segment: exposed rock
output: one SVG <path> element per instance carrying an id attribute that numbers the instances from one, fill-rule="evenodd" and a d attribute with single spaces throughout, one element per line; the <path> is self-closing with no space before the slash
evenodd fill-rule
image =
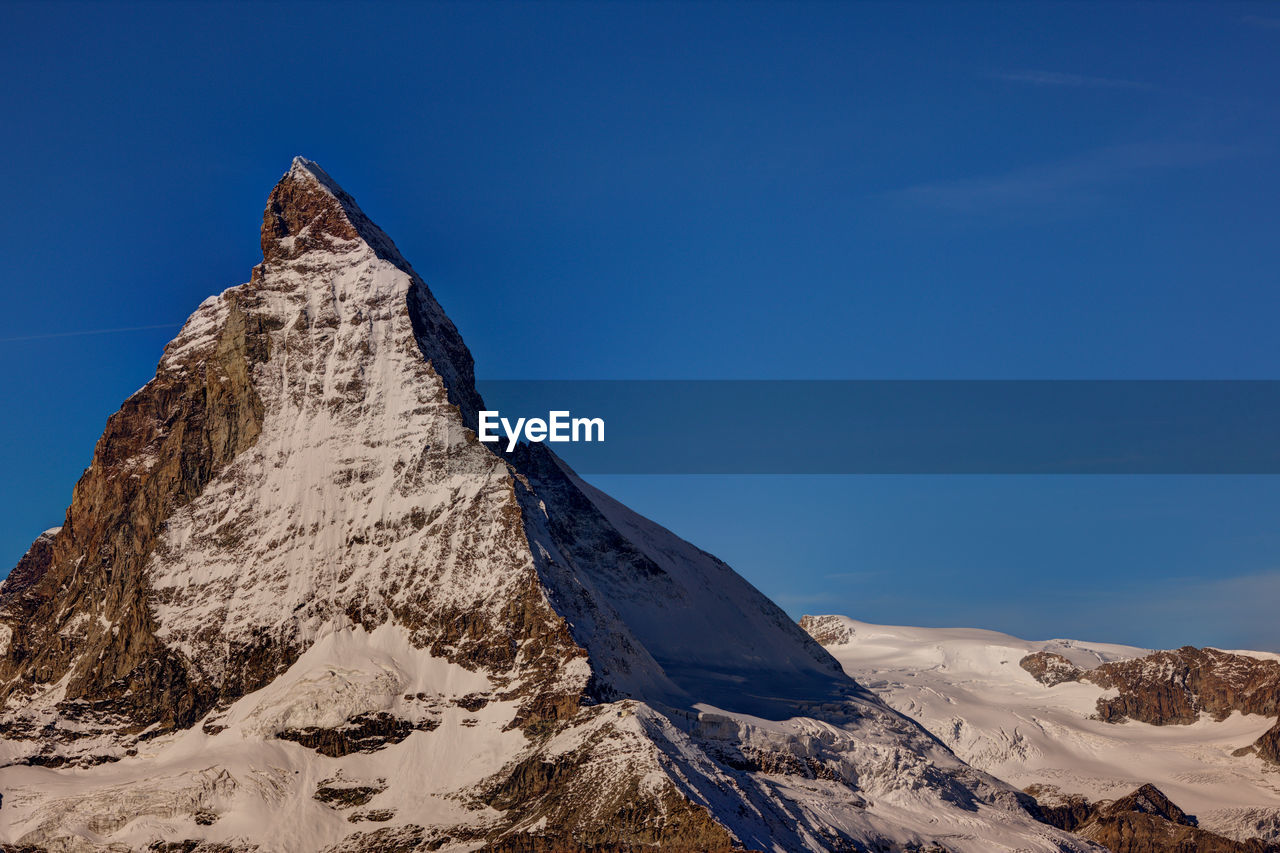
<path id="1" fill-rule="evenodd" d="M 375 785 L 350 783 L 340 778 L 326 780 L 318 786 L 313 796 L 316 800 L 336 809 L 352 808 L 368 804 L 374 797 L 386 789 L 386 784 L 384 780 Z"/>
<path id="2" fill-rule="evenodd" d="M 247 844 L 230 844 L 204 841 L 197 839 L 188 839 L 181 841 L 159 841 L 151 844 L 145 849 L 150 853 L 253 853 L 259 849 L 257 845 Z"/>
<path id="3" fill-rule="evenodd" d="M 480 710 L 487 706 L 492 697 L 482 694 L 468 694 L 457 701 L 457 705 L 468 711 L 475 712 Z"/>
<path id="4" fill-rule="evenodd" d="M 642 793 L 643 776 L 632 769 L 602 787 L 596 768 L 605 756 L 618 750 L 631 751 L 626 738 L 604 714 L 593 714 L 599 725 L 579 747 L 568 753 L 539 751 L 502 773 L 494 786 L 482 795 L 482 803 L 506 813 L 505 826 L 490 834 L 488 849 L 499 850 L 657 849 L 723 851 L 743 849 L 741 844 L 704 808 L 678 795 L 675 786 L 665 785 L 659 797 Z M 535 835 L 519 830 L 532 824 L 541 827 Z"/>
<path id="5" fill-rule="evenodd" d="M 390 744 L 399 743 L 415 731 L 430 731 L 438 727 L 438 721 L 432 720 L 413 722 L 399 718 L 385 712 L 353 716 L 342 727 L 334 728 L 309 727 L 302 729 L 286 729 L 275 734 L 278 739 L 293 741 L 330 757 L 337 757 L 357 752 L 374 752 Z"/>
<path id="6" fill-rule="evenodd" d="M 1035 798 L 1039 807 L 1040 817 L 1043 821 L 1064 830 L 1074 832 L 1094 815 L 1094 804 L 1082 795 L 1064 793 L 1055 786 L 1049 785 L 1032 785 L 1025 792 Z"/>
<path id="7" fill-rule="evenodd" d="M 1148 784 L 1117 800 L 1090 803 L 1084 797 L 1064 794 L 1052 786 L 1033 786 L 1027 791 L 1038 798 L 1043 818 L 1046 822 L 1103 845 L 1114 853 L 1278 853 L 1280 846 L 1255 839 L 1239 841 L 1198 828 L 1196 820 L 1188 815 L 1153 785 Z"/>
<path id="8" fill-rule="evenodd" d="M 1280 719 L 1276 724 L 1256 740 L 1253 745 L 1260 757 L 1274 764 L 1280 765 Z"/>
<path id="9" fill-rule="evenodd" d="M 165 729 L 192 725 L 216 699 L 217 689 L 193 683 L 183 657 L 157 640 L 144 567 L 167 516 L 197 495 L 220 468 L 257 439 L 263 409 L 248 377 L 253 365 L 267 356 L 267 346 L 260 321 L 235 297 L 228 299 L 220 328 L 195 340 L 179 338 L 170 346 L 155 379 L 132 397 L 109 419 L 90 466 L 75 487 L 65 523 L 51 541 L 34 547 L 19 582 L 0 594 L 0 620 L 13 634 L 0 662 L 0 700 L 7 704 L 34 695 L 44 684 L 63 683 L 61 707 L 87 725 L 134 734 L 155 724 Z M 262 674 L 257 672 L 246 680 L 255 687 Z"/>
<path id="10" fill-rule="evenodd" d="M 841 645 L 850 642 L 853 636 L 853 629 L 849 626 L 838 616 L 819 616 L 803 615 L 799 621 L 799 626 L 823 646 Z"/>
<path id="11" fill-rule="evenodd" d="M 1247 842 L 1240 842 L 1193 827 L 1172 822 L 1153 815 L 1136 812 L 1124 812 L 1097 816 L 1078 830 L 1081 837 L 1101 844 L 1114 853 L 1274 853 L 1278 848 L 1255 839 Z"/>
<path id="12" fill-rule="evenodd" d="M 1188 826 L 1196 826 L 1197 822 L 1166 797 L 1161 791 L 1151 784 L 1145 784 L 1130 794 L 1100 807 L 1097 814 L 1104 817 L 1130 813 L 1154 816 L 1173 823 Z"/>
<path id="13" fill-rule="evenodd" d="M 61 528 L 53 528 L 39 535 L 18 563 L 0 583 L 0 611 L 22 611 L 38 604 L 38 599 L 30 602 L 26 599 L 28 591 L 39 582 L 53 565 L 53 542 Z"/>
<path id="14" fill-rule="evenodd" d="M 1159 651 L 1140 658 L 1102 663 L 1093 669 L 1079 669 L 1060 655 L 1042 651 L 1022 658 L 1020 665 L 1048 687 L 1068 681 L 1090 682 L 1104 689 L 1118 691 L 1118 695 L 1101 697 L 1097 701 L 1098 718 L 1108 722 L 1122 722 L 1128 718 L 1155 725 L 1195 723 L 1203 712 L 1220 721 L 1233 712 L 1271 716 L 1280 715 L 1280 661 L 1187 646 L 1173 651 Z M 1257 740 L 1251 750 L 1240 750 L 1238 754 L 1253 752 L 1274 763 L 1280 763 L 1280 720 L 1274 727 Z"/>
<path id="15" fill-rule="evenodd" d="M 448 835 L 437 832 L 433 833 L 421 826 L 410 824 L 406 825 L 353 833 L 342 840 L 339 844 L 327 848 L 321 853 L 420 853 L 437 850 L 452 839 Z"/>
<path id="16" fill-rule="evenodd" d="M 286 180 L 278 183 L 269 196 L 261 229 L 261 246 L 265 263 L 293 260 L 310 251 L 333 251 L 360 240 L 360 234 L 341 204 L 335 204 L 333 193 L 319 181 Z"/>
<path id="17" fill-rule="evenodd" d="M 1077 667 L 1062 655 L 1045 651 L 1041 651 L 1026 656 L 1020 662 L 1020 666 L 1040 682 L 1051 687 L 1062 683 L 1080 681 L 1085 672 Z"/>

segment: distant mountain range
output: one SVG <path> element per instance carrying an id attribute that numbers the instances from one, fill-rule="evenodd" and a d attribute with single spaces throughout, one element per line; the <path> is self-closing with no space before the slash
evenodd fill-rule
<path id="1" fill-rule="evenodd" d="M 1118 849 L 1137 850 L 1145 832 L 1152 850 L 1259 850 L 1280 847 L 1280 771 L 1274 750 L 1280 692 L 1280 656 L 1262 652 L 1229 652 L 1190 648 L 1158 652 L 1125 646 L 1064 640 L 1032 642 L 992 631 L 881 626 L 838 616 L 805 616 L 801 624 L 827 647 L 850 674 L 896 709 L 919 721 L 967 762 L 1034 794 L 1054 822 Z M 1166 825 L 1107 827 L 1093 813 L 1121 804 L 1148 785 L 1202 830 L 1224 837 L 1217 840 Z"/>

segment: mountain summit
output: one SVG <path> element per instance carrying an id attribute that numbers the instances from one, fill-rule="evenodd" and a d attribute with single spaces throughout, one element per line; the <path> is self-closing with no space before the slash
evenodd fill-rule
<path id="1" fill-rule="evenodd" d="M 475 439 L 477 395 L 471 354 L 430 291 L 388 238 L 323 170 L 299 157 L 271 193 L 262 222 L 263 260 L 246 283 L 204 301 L 165 350 L 154 378 L 110 417 L 60 528 L 44 533 L 0 588 L 1 840 L 29 848 L 67 850 L 333 851 L 838 850 L 1054 851 L 1096 849 L 1032 818 L 1030 799 L 962 762 L 932 736 L 858 686 L 823 648 L 729 567 L 589 487 L 541 444 L 502 454 Z"/>

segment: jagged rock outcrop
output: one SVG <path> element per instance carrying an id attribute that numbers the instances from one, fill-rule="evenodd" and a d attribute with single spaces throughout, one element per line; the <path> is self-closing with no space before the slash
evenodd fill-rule
<path id="1" fill-rule="evenodd" d="M 1240 841 L 1200 829 L 1194 817 L 1188 815 L 1153 785 L 1147 784 L 1118 800 L 1093 803 L 1078 795 L 1065 795 L 1050 786 L 1033 786 L 1026 791 L 1038 799 L 1042 815 L 1047 822 L 1103 845 L 1114 853 L 1276 853 L 1280 846 L 1255 839 Z"/>
<path id="2" fill-rule="evenodd" d="M 1085 671 L 1073 664 L 1065 657 L 1056 653 L 1043 651 L 1031 654 L 1021 659 L 1020 666 L 1041 683 L 1050 687 L 1063 683 L 1082 680 Z"/>
<path id="3" fill-rule="evenodd" d="M 1113 723 L 1131 719 L 1156 725 L 1196 723 L 1202 713 L 1220 721 L 1233 712 L 1271 716 L 1280 715 L 1280 661 L 1190 646 L 1127 660 L 1107 662 L 1090 669 L 1078 668 L 1060 655 L 1040 651 L 1022 658 L 1019 665 L 1046 686 L 1075 681 L 1092 683 L 1104 689 L 1118 691 L 1117 695 L 1100 697 L 1097 701 L 1098 718 Z M 1254 751 L 1268 761 L 1280 763 L 1280 722 L 1244 751 Z"/>
<path id="4" fill-rule="evenodd" d="M 7 609 L 32 611 L 35 604 L 39 601 L 38 597 L 28 598 L 27 594 L 44 576 L 53 563 L 53 544 L 61 528 L 53 528 L 41 534 L 32 544 L 0 586 L 0 600 Z"/>
<path id="5" fill-rule="evenodd" d="M 1254 742 L 1252 747 L 1261 758 L 1274 764 L 1280 765 L 1280 719 L 1276 724 Z"/>
<path id="6" fill-rule="evenodd" d="M 1091 818 L 1095 812 L 1095 804 L 1083 795 L 1066 793 L 1052 785 L 1039 784 L 1026 787 L 1025 792 L 1037 801 L 1041 820 L 1064 830 L 1074 832 Z"/>
<path id="7" fill-rule="evenodd" d="M 1025 796 L 960 761 L 932 736 L 849 679 L 826 651 L 729 567 L 592 489 L 540 444 L 503 454 L 477 441 L 473 361 L 455 327 L 395 246 L 322 169 L 300 158 L 271 193 L 263 219 L 263 259 L 247 283 L 204 301 L 166 350 L 154 378 L 111 417 L 59 532 L 38 543 L 0 592 L 1 698 L 0 841 L 53 849 L 418 850 L 571 851 L 676 850 L 1088 850 L 1088 844 L 1032 819 Z"/>
<path id="8" fill-rule="evenodd" d="M 802 629 L 821 645 L 826 646 L 839 645 L 849 642 L 853 636 L 853 630 L 842 618 L 835 616 L 812 616 L 807 614 L 802 616 L 798 623 Z"/>

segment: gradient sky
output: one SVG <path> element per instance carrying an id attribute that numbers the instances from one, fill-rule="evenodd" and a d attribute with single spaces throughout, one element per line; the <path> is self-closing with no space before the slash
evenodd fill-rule
<path id="1" fill-rule="evenodd" d="M 3 266 L 0 564 L 12 565 L 38 531 L 57 523 L 107 415 L 151 376 L 163 345 L 203 297 L 248 279 L 265 196 L 296 153 L 318 160 L 394 238 L 452 315 L 488 378 L 1280 378 L 1280 160 L 1280 10 L 1270 4 L 661 3 L 0 5 L 0 254 Z M 735 566 L 791 612 L 840 612 L 873 622 L 994 627 L 1034 637 L 1067 636 L 1159 646 L 1189 643 L 1280 649 L 1280 478 L 1257 477 L 599 477 L 598 484 Z"/>

